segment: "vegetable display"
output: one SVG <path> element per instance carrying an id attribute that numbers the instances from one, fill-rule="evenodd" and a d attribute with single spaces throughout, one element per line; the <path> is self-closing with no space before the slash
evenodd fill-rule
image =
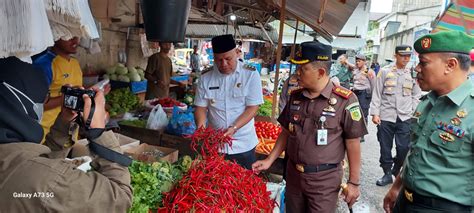
<path id="1" fill-rule="evenodd" d="M 131 176 L 131 183 L 133 190 L 133 197 L 132 206 L 129 210 L 130 213 L 148 213 L 149 209 L 155 209 L 163 206 L 162 200 L 163 196 L 163 192 L 168 192 L 175 183 L 182 178 L 182 174 L 186 172 L 190 168 L 192 160 L 189 156 L 184 156 L 175 163 L 171 165 L 168 161 L 155 162 L 151 164 L 135 161 L 130 165 L 129 169 Z"/>
<path id="2" fill-rule="evenodd" d="M 167 193 L 164 199 L 164 208 L 159 209 L 158 212 L 271 212 L 276 205 L 275 201 L 270 199 L 270 192 L 266 190 L 266 185 L 264 181 L 250 170 L 245 169 L 234 162 L 226 161 L 223 155 L 218 153 L 219 149 L 223 148 L 226 144 L 231 145 L 231 138 L 224 135 L 224 131 L 207 128 L 199 128 L 192 137 L 192 142 L 191 146 L 193 150 L 201 152 L 202 159 L 196 159 L 188 172 L 178 183 L 174 189 Z"/>
<path id="3" fill-rule="evenodd" d="M 122 88 L 115 90 L 111 91 L 107 96 L 106 94 L 106 99 L 107 103 L 110 107 L 108 110 L 110 117 L 114 117 L 118 115 L 135 109 L 139 106 L 140 102 L 139 98 L 131 92 L 129 88 Z"/>
<path id="4" fill-rule="evenodd" d="M 142 68 L 138 67 L 125 67 L 123 64 L 119 63 L 106 69 L 106 73 L 104 76 L 105 79 L 108 79 L 116 81 L 129 82 L 137 82 L 145 80 L 144 74 L 144 70 Z"/>
<path id="5" fill-rule="evenodd" d="M 146 128 L 147 120 L 138 119 L 136 120 L 123 120 L 118 123 L 121 125 L 133 126 L 135 127 Z"/>
<path id="6" fill-rule="evenodd" d="M 271 116 L 272 110 L 272 102 L 270 100 L 264 99 L 264 103 L 261 105 L 260 105 L 258 110 L 257 115 L 262 116 Z"/>
<path id="7" fill-rule="evenodd" d="M 167 97 L 165 98 L 157 99 L 150 102 L 150 105 L 155 106 L 158 104 L 159 104 L 163 107 L 168 107 L 168 108 L 172 107 L 177 106 L 181 107 L 186 106 L 185 104 L 178 101 L 172 98 Z"/>
<path id="8" fill-rule="evenodd" d="M 255 127 L 257 135 L 258 138 L 271 139 L 276 140 L 281 131 L 281 127 L 270 122 L 255 122 Z"/>
<path id="9" fill-rule="evenodd" d="M 270 154 L 274 147 L 276 143 L 276 140 L 270 139 L 265 139 L 261 138 L 260 137 L 259 142 L 256 147 L 256 152 L 262 154 L 266 154 L 266 155 Z M 280 156 L 282 158 L 283 158 L 285 154 L 284 150 Z"/>

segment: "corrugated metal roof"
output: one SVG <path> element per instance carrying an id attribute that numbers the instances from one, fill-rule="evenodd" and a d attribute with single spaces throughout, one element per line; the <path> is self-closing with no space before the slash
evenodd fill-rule
<path id="1" fill-rule="evenodd" d="M 328 0 L 325 11 L 323 11 L 323 19 L 322 23 L 317 23 L 324 0 L 286 0 L 286 10 L 289 14 L 289 16 L 295 17 L 315 30 L 328 41 L 332 41 L 332 36 L 337 36 L 353 12 L 360 2 L 366 2 L 363 0 L 352 0 L 348 1 L 344 0 Z M 281 6 L 280 0 L 272 0 L 275 5 Z"/>
<path id="2" fill-rule="evenodd" d="M 238 39 L 239 34 L 235 32 L 234 27 L 229 25 L 220 25 L 198 24 L 188 24 L 186 31 L 186 37 L 191 38 L 211 38 L 215 36 L 226 34 L 234 34 Z M 249 38 L 261 40 L 268 40 L 265 34 L 261 29 L 245 25 L 238 26 L 238 27 L 241 34 L 242 38 Z M 278 39 L 277 32 L 273 31 L 267 31 L 268 35 L 270 36 L 272 40 L 276 42 Z"/>

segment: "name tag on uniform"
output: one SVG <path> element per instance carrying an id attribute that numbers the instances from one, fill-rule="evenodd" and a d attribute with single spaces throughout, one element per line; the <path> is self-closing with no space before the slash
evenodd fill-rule
<path id="1" fill-rule="evenodd" d="M 296 105 L 290 105 L 290 110 L 299 110 L 300 108 L 300 106 Z"/>
<path id="2" fill-rule="evenodd" d="M 219 89 L 219 86 L 215 86 L 217 87 L 209 87 L 209 90 L 214 90 Z"/>
<path id="3" fill-rule="evenodd" d="M 328 136 L 328 132 L 327 129 L 318 129 L 317 134 L 317 145 L 327 145 Z"/>

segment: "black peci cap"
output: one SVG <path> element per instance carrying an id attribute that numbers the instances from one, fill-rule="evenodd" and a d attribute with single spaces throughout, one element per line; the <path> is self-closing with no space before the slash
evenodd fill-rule
<path id="1" fill-rule="evenodd" d="M 216 54 L 228 52 L 236 47 L 236 43 L 232 35 L 230 34 L 225 34 L 227 35 L 223 35 L 217 36 L 212 38 L 212 45 L 213 53 L 218 53 Z"/>

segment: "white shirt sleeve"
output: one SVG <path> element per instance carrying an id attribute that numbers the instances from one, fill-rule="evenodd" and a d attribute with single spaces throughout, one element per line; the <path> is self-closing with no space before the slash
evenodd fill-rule
<path id="1" fill-rule="evenodd" d="M 195 106 L 203 107 L 207 107 L 208 105 L 208 103 L 206 99 L 204 98 L 205 94 L 205 87 L 204 82 L 201 77 L 201 81 L 199 81 L 199 82 L 196 93 L 194 103 Z"/>
<path id="2" fill-rule="evenodd" d="M 245 105 L 248 106 L 254 106 L 263 104 L 263 98 L 261 80 L 260 75 L 259 73 L 255 71 L 251 71 L 252 73 L 250 76 L 248 89 L 247 94 L 245 98 Z"/>

